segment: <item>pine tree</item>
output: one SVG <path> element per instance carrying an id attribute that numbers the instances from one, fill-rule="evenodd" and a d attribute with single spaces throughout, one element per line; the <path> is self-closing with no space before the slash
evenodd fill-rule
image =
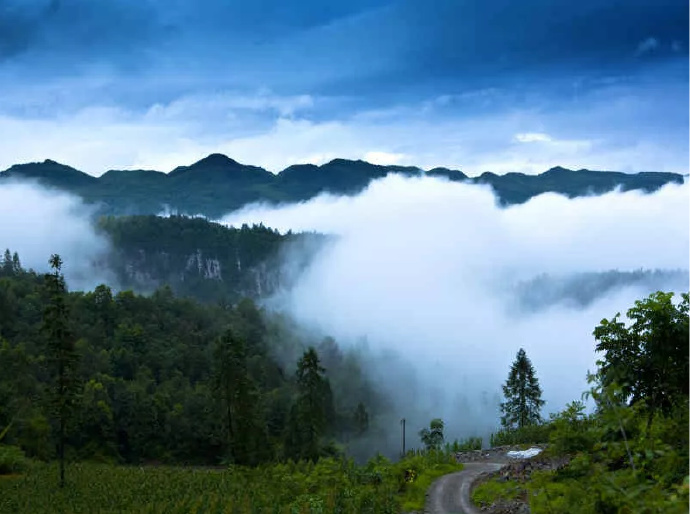
<path id="1" fill-rule="evenodd" d="M 260 400 L 258 390 L 247 369 L 247 353 L 245 341 L 230 329 L 216 343 L 215 357 L 218 368 L 216 374 L 216 384 L 225 405 L 226 425 L 228 432 L 228 447 L 233 462 L 243 465 L 255 465 L 271 456 L 267 438 L 265 424 L 261 418 L 259 408 Z"/>
<path id="2" fill-rule="evenodd" d="M 362 436 L 368 429 L 369 425 L 369 416 L 364 404 L 360 402 L 357 406 L 353 414 L 353 422 L 356 436 Z"/>
<path id="3" fill-rule="evenodd" d="M 515 360 L 511 367 L 507 381 L 502 387 L 506 401 L 500 405 L 502 414 L 501 421 L 502 426 L 506 428 L 521 428 L 526 426 L 541 423 L 540 411 L 545 402 L 541 398 L 542 392 L 532 364 L 522 347 L 518 352 Z"/>
<path id="4" fill-rule="evenodd" d="M 53 254 L 49 261 L 53 272 L 45 275 L 46 289 L 49 296 L 47 307 L 44 312 L 42 329 L 47 338 L 49 359 L 56 367 L 54 398 L 55 410 L 59 427 L 58 446 L 60 473 L 60 487 L 64 487 L 65 473 L 65 446 L 67 425 L 75 403 L 77 386 L 76 373 L 77 357 L 74 340 L 69 327 L 69 311 L 66 301 L 67 292 L 64 277 L 61 272 L 62 261 L 59 255 Z"/>
<path id="5" fill-rule="evenodd" d="M 321 453 L 321 439 L 329 428 L 329 419 L 334 411 L 332 393 L 328 379 L 324 376 L 325 370 L 321 365 L 317 352 L 314 348 L 309 348 L 303 355 L 298 362 L 296 377 L 298 390 L 298 397 L 290 412 L 286 441 L 286 455 L 296 460 L 304 459 L 316 461 Z"/>

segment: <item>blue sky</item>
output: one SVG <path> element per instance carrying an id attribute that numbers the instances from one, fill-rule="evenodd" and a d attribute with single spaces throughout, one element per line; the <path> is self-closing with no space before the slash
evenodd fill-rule
<path id="1" fill-rule="evenodd" d="M 97 175 L 111 168 L 151 168 L 166 171 L 217 151 L 276 172 L 294 162 L 321 163 L 336 157 L 367 159 L 376 162 L 453 167 L 475 175 L 484 171 L 538 173 L 554 165 L 628 171 L 654 170 L 688 172 L 688 3 L 684 0 L 583 0 L 576 2 L 549 0 L 477 0 L 231 1 L 209 0 L 0 0 L 0 170 L 14 163 L 53 158 Z"/>

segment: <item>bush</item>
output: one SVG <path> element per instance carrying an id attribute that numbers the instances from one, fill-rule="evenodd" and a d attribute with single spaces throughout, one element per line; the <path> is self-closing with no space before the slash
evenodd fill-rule
<path id="1" fill-rule="evenodd" d="M 444 446 L 447 452 L 459 452 L 477 450 L 481 450 L 482 448 L 483 439 L 480 437 L 471 437 L 459 441 L 456 439 L 452 444 L 448 443 Z"/>
<path id="2" fill-rule="evenodd" d="M 498 501 L 508 501 L 515 500 L 524 493 L 524 488 L 515 482 L 493 478 L 477 485 L 472 491 L 471 498 L 473 503 L 480 507 L 487 507 Z"/>
<path id="3" fill-rule="evenodd" d="M 521 428 L 509 429 L 502 429 L 495 433 L 491 434 L 490 439 L 490 447 L 525 444 L 541 444 L 549 442 L 550 434 L 553 429 L 552 423 L 529 425 Z"/>
<path id="4" fill-rule="evenodd" d="M 21 449 L 15 446 L 4 445 L 0 445 L 0 475 L 14 473 L 22 471 L 28 468 L 29 462 L 24 453 Z"/>

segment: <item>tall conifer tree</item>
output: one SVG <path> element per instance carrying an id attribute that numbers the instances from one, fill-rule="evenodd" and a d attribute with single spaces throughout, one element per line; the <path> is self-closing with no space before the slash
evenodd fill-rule
<path id="1" fill-rule="evenodd" d="M 540 411 L 545 402 L 541 398 L 542 392 L 532 364 L 525 351 L 521 348 L 516 355 L 516 359 L 511 366 L 508 378 L 503 388 L 505 400 L 500 406 L 502 414 L 501 425 L 507 428 L 521 428 L 526 426 L 541 423 Z"/>

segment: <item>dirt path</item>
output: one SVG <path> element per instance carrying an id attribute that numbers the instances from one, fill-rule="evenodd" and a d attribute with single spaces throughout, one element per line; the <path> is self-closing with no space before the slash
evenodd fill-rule
<path id="1" fill-rule="evenodd" d="M 473 482 L 481 473 L 497 471 L 506 464 L 499 462 L 471 462 L 465 464 L 462 471 L 446 475 L 433 482 L 429 490 L 426 507 L 424 512 L 430 514 L 480 514 L 479 510 L 473 506 L 470 497 L 470 489 Z"/>

